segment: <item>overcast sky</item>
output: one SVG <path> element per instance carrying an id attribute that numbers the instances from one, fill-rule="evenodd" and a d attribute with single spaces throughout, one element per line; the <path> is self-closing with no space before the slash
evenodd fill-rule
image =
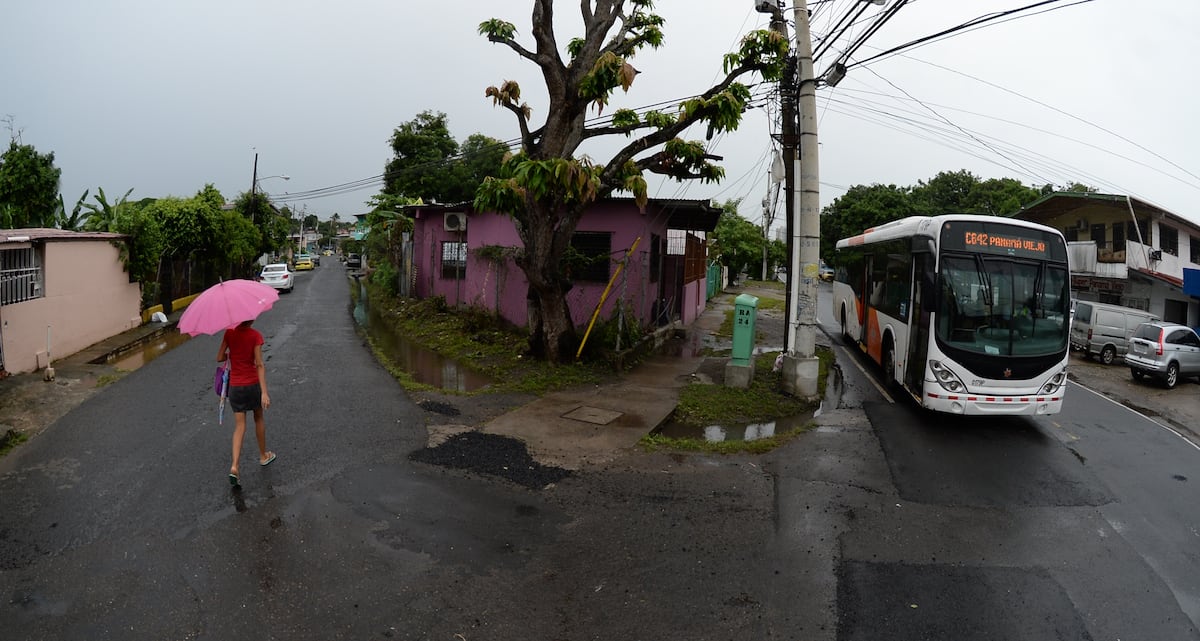
<path id="1" fill-rule="evenodd" d="M 277 197 L 376 177 L 389 159 L 388 139 L 395 127 L 425 109 L 445 112 L 456 140 L 477 132 L 508 141 L 519 133 L 511 115 L 484 98 L 484 88 L 511 78 L 520 82 L 538 123 L 544 114 L 544 87 L 534 66 L 477 34 L 478 23 L 495 16 L 512 22 L 529 48 L 531 0 L 356 0 L 352 2 L 257 0 L 15 0 L 6 4 L 0 35 L 0 115 L 11 116 L 22 142 L 54 155 L 68 209 L 85 190 L 103 187 L 112 199 L 132 188 L 132 198 L 191 195 L 211 182 L 230 200 L 249 188 L 256 152 L 259 177 L 290 175 L 262 180 L 261 187 Z M 1063 8 L 988 26 L 856 68 L 836 87 L 819 89 L 822 201 L 825 206 L 854 184 L 913 185 L 943 170 L 967 169 L 983 178 L 1012 177 L 1028 184 L 1083 182 L 1109 193 L 1131 194 L 1200 223 L 1199 92 L 1192 67 L 1200 52 L 1200 3 L 1190 0 L 1161 0 L 1144 3 L 1066 0 L 1034 11 Z M 645 51 L 632 61 L 641 72 L 629 94 L 617 94 L 611 106 L 637 108 L 700 94 L 718 78 L 722 55 L 733 49 L 744 32 L 768 24 L 750 0 L 658 0 L 656 11 L 666 19 L 664 48 Z M 652 197 L 743 199 L 742 215 L 758 222 L 770 163 L 773 108 L 749 110 L 739 130 L 712 140 L 728 175 L 719 186 L 652 181 Z M 857 59 L 990 13 L 1017 8 L 1035 0 L 917 0 L 904 7 L 857 51 Z M 322 218 L 360 214 L 378 186 L 294 204 Z M 812 3 L 814 38 L 825 37 L 854 0 Z M 579 34 L 578 1 L 557 4 L 559 43 Z M 818 72 L 835 60 L 832 50 L 818 58 Z M 864 20 L 849 32 L 858 35 L 871 24 Z M 864 19 L 884 10 L 871 5 Z"/>

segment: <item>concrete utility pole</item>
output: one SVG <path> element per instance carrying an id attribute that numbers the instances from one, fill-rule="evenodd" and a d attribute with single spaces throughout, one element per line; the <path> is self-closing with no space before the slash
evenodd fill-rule
<path id="1" fill-rule="evenodd" d="M 783 391 L 798 397 L 816 397 L 819 363 L 815 355 L 817 284 L 819 271 L 820 221 L 818 146 L 814 72 L 807 0 L 796 0 L 794 6 L 799 125 L 799 160 L 785 158 L 790 174 L 786 181 L 788 198 L 790 263 L 788 277 L 789 290 L 786 323 L 785 353 L 782 368 Z M 785 151 L 787 148 L 788 104 L 792 102 L 791 95 L 783 96 L 785 120 Z M 795 177 L 797 170 L 799 174 L 798 197 L 793 193 L 797 188 Z"/>

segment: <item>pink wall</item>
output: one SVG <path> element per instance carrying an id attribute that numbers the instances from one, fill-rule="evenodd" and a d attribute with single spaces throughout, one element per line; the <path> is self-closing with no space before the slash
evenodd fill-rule
<path id="1" fill-rule="evenodd" d="M 140 288 L 138 283 L 131 283 L 120 261 L 117 248 L 108 240 L 45 241 L 43 259 L 44 297 L 6 306 L 0 309 L 0 337 L 3 341 L 4 368 L 11 373 L 30 372 L 46 366 L 47 326 L 51 327 L 51 358 L 60 359 L 121 332 L 140 325 Z"/>
<path id="2" fill-rule="evenodd" d="M 498 310 L 502 317 L 517 325 L 526 325 L 528 317 L 526 304 L 527 282 L 524 275 L 511 259 L 500 263 L 478 256 L 478 250 L 487 244 L 518 248 L 521 244 L 512 219 L 493 213 L 469 213 L 466 233 L 445 231 L 443 221 L 443 208 L 416 211 L 413 238 L 416 281 L 414 292 L 417 297 L 444 296 L 449 304 L 462 304 Z M 601 310 L 600 320 L 611 317 L 619 298 L 641 318 L 650 318 L 660 283 L 649 283 L 647 277 L 652 233 L 665 238 L 666 218 L 642 214 L 632 203 L 601 203 L 586 214 L 577 227 L 577 231 L 612 231 L 613 260 L 620 260 L 638 237 L 643 238 L 615 282 Z M 607 283 L 578 282 L 567 296 L 573 319 L 580 327 L 589 321 Z M 461 280 L 441 278 L 441 242 L 464 238 L 468 246 L 466 277 Z"/>
<path id="3" fill-rule="evenodd" d="M 683 299 L 680 308 L 680 321 L 682 326 L 689 326 L 704 310 L 706 305 L 707 281 L 702 279 L 683 285 Z"/>

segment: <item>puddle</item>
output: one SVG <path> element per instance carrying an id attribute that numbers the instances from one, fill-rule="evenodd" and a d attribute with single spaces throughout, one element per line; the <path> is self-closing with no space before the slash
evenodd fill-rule
<path id="1" fill-rule="evenodd" d="M 659 428 L 656 433 L 666 437 L 704 440 L 708 442 L 741 441 L 753 441 L 785 433 L 805 425 L 812 420 L 813 414 L 803 414 L 798 416 L 785 417 L 769 422 L 730 426 L 716 425 L 701 427 L 691 426 L 670 422 Z"/>
<path id="2" fill-rule="evenodd" d="M 135 370 L 187 341 L 190 337 L 179 332 L 175 329 L 170 329 L 159 334 L 151 339 L 145 341 L 132 348 L 106 360 L 106 363 L 125 371 Z"/>
<path id="3" fill-rule="evenodd" d="M 443 389 L 461 392 L 470 392 L 487 386 L 492 382 L 489 378 L 440 355 L 394 332 L 369 306 L 365 285 L 359 284 L 360 291 L 353 315 L 356 322 L 366 331 L 380 351 L 388 357 L 395 365 L 408 373 L 418 382 Z"/>

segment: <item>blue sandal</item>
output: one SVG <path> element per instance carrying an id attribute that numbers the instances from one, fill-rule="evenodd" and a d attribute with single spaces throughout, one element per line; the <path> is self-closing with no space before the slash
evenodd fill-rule
<path id="1" fill-rule="evenodd" d="M 240 483 L 238 475 L 234 473 L 228 474 L 230 485 L 234 487 L 239 487 Z"/>

